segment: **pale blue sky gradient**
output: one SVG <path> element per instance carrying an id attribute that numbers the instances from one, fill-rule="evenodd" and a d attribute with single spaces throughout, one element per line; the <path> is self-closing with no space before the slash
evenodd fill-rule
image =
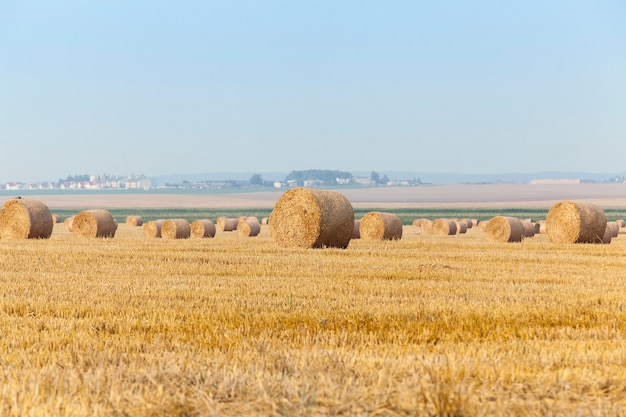
<path id="1" fill-rule="evenodd" d="M 0 182 L 54 180 L 72 174 L 168 174 L 214 172 L 286 172 L 308 169 L 489 173 L 551 171 L 626 172 L 626 1 L 181 1 L 0 1 Z"/>

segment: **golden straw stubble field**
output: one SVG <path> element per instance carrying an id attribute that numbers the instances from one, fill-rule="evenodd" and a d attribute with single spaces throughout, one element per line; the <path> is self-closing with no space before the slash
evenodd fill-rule
<path id="1" fill-rule="evenodd" d="M 42 415 L 119 416 L 296 415 L 400 415 L 433 416 L 624 415 L 626 411 L 626 273 L 626 236 L 621 234 L 609 244 L 554 244 L 543 233 L 512 243 L 493 241 L 475 227 L 462 234 L 447 236 L 422 233 L 419 227 L 404 225 L 401 240 L 351 240 L 347 248 L 305 249 L 279 247 L 264 224 L 256 237 L 243 237 L 235 231 L 217 231 L 212 238 L 162 239 L 143 236 L 142 228 L 120 222 L 114 238 L 78 239 L 58 222 L 49 239 L 0 239 L 0 340 L 1 380 L 0 414 L 4 416 Z"/>

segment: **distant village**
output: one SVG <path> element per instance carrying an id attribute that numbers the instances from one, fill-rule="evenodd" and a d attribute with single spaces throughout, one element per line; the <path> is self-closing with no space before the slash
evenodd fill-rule
<path id="1" fill-rule="evenodd" d="M 297 187 L 339 187 L 343 186 L 358 187 L 374 187 L 378 186 L 401 187 L 408 187 L 424 185 L 430 185 L 417 178 L 402 180 L 391 180 L 385 175 L 380 175 L 372 170 L 370 177 L 360 176 L 354 176 L 349 172 L 330 170 L 307 170 L 305 171 L 293 171 L 281 181 L 265 181 L 260 174 L 254 174 L 247 180 L 205 180 L 170 182 L 163 184 L 157 184 L 145 175 L 129 175 L 125 176 L 113 175 L 76 175 L 54 181 L 46 181 L 34 183 L 14 182 L 0 183 L 0 190 L 122 190 L 180 189 L 199 190 L 205 189 L 210 190 L 253 188 L 276 188 L 274 189 Z M 530 180 L 528 184 L 554 184 L 558 185 L 573 184 L 579 184 L 592 181 L 575 178 L 563 179 L 545 179 L 540 178 Z M 611 182 L 626 183 L 626 179 L 622 176 L 615 176 L 603 182 Z"/>

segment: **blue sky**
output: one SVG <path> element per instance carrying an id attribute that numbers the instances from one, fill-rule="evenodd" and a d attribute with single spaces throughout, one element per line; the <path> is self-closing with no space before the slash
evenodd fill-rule
<path id="1" fill-rule="evenodd" d="M 214 172 L 287 172 L 306 169 L 488 173 L 549 171 L 626 172 L 626 2 L 620 1 L 241 1 L 0 1 L 0 181 L 53 180 L 75 174 L 168 174 Z"/>

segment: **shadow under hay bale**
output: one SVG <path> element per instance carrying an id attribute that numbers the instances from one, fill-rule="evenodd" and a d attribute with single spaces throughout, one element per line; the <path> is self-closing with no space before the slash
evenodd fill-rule
<path id="1" fill-rule="evenodd" d="M 76 238 L 113 238 L 117 229 L 117 222 L 109 211 L 101 209 L 93 209 L 79 212 L 74 218 L 72 225 L 72 232 Z"/>
<path id="2" fill-rule="evenodd" d="M 370 212 L 361 217 L 359 230 L 360 238 L 365 241 L 370 240 L 398 240 L 402 238 L 402 224 L 401 220 L 396 214 L 383 212 Z"/>
<path id="3" fill-rule="evenodd" d="M 550 242 L 559 243 L 602 243 L 606 228 L 606 216 L 603 210 L 599 206 L 588 203 L 583 203 L 566 200 L 557 203 L 552 206 L 549 211 L 546 220 L 546 231 Z"/>
<path id="4" fill-rule="evenodd" d="M 238 221 L 237 228 L 237 232 L 239 237 L 252 237 L 256 236 L 260 233 L 261 227 L 260 223 L 254 218 L 248 218 L 243 220 Z"/>
<path id="5" fill-rule="evenodd" d="M 302 188 L 294 188 L 284 192 L 275 205 L 269 219 L 270 236 L 282 247 L 316 248 L 332 247 L 341 248 L 347 248 L 352 236 L 354 225 L 354 210 L 349 200 L 342 194 L 332 191 Z"/>
<path id="6" fill-rule="evenodd" d="M 191 230 L 190 223 L 185 219 L 168 219 L 162 224 L 161 229 L 161 237 L 165 239 L 185 239 L 189 238 L 191 234 Z"/>
<path id="7" fill-rule="evenodd" d="M 216 229 L 215 225 L 211 220 L 207 219 L 199 219 L 191 222 L 190 229 L 190 236 L 193 238 L 213 238 L 216 233 Z"/>
<path id="8" fill-rule="evenodd" d="M 161 238 L 161 230 L 162 226 L 165 221 L 164 219 L 158 219 L 153 221 L 149 221 L 143 224 L 142 229 L 144 237 L 157 238 Z"/>
<path id="9" fill-rule="evenodd" d="M 7 239 L 45 239 L 51 236 L 54 224 L 52 214 L 46 205 L 39 200 L 26 198 L 8 200 L 5 204 L 0 212 L 0 238 Z"/>
<path id="10" fill-rule="evenodd" d="M 135 227 L 144 225 L 143 224 L 143 217 L 138 215 L 130 215 L 126 217 L 125 222 L 127 224 Z"/>
<path id="11" fill-rule="evenodd" d="M 502 242 L 521 242 L 525 236 L 525 229 L 521 220 L 515 217 L 501 216 L 497 216 L 491 219 L 490 219 L 484 231 L 491 240 Z"/>

